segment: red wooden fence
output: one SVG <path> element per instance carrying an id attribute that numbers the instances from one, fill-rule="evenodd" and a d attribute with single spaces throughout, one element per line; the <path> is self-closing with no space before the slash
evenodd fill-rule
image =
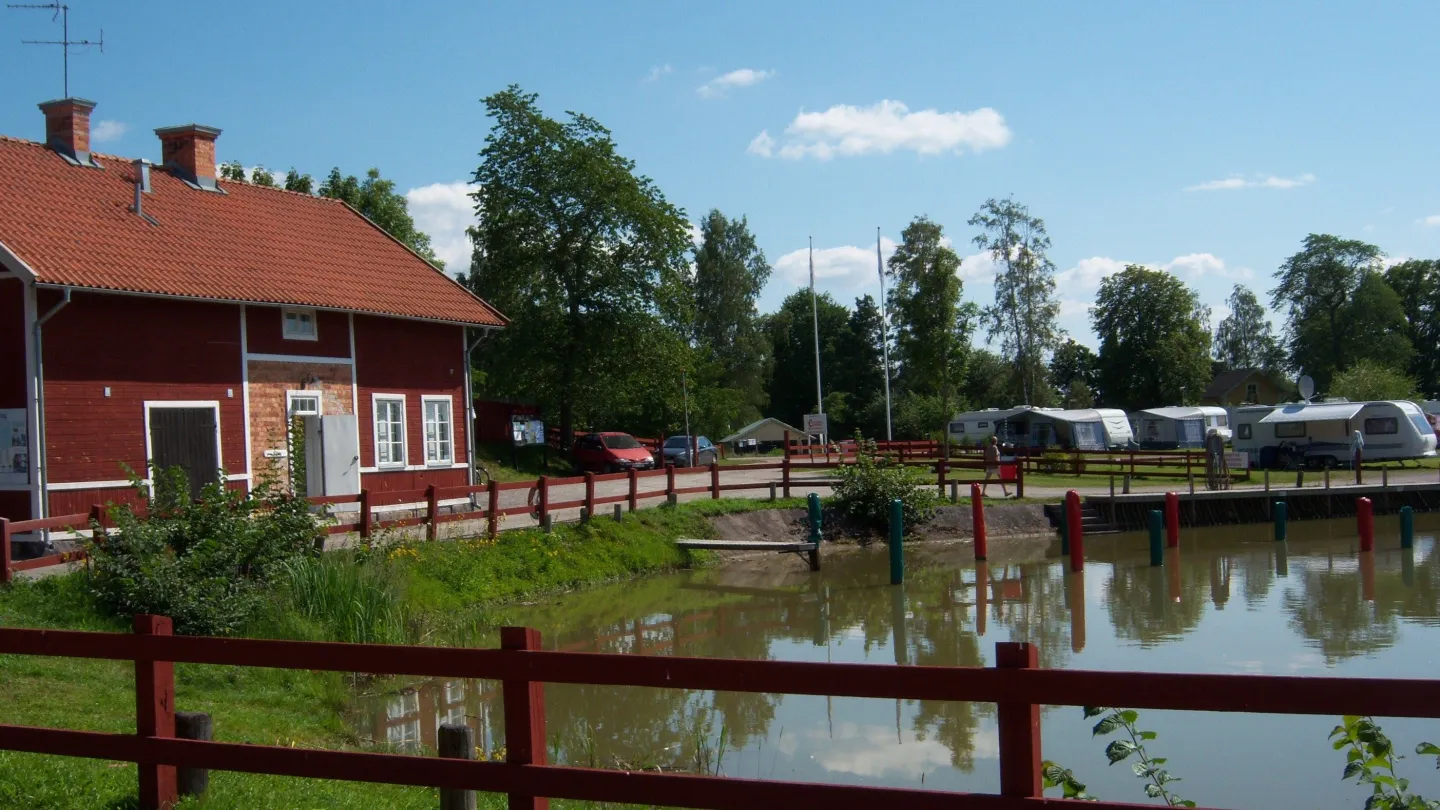
<path id="1" fill-rule="evenodd" d="M 131 762 L 139 765 L 140 806 L 148 810 L 175 802 L 174 768 L 180 767 L 507 793 L 510 807 L 545 808 L 550 798 L 733 810 L 767 806 L 851 808 L 1030 808 L 1060 803 L 1042 799 L 1040 705 L 1119 706 L 1143 709 L 1440 718 L 1440 690 L 1429 680 L 1105 672 L 1038 669 L 1032 644 L 998 643 L 995 668 L 938 667 L 739 660 L 543 651 L 535 629 L 504 628 L 501 649 L 461 649 L 172 636 L 165 617 L 136 616 L 136 635 L 0 628 L 0 653 L 135 661 L 137 732 L 134 736 L 0 724 L 0 749 Z M 1000 795 L 580 768 L 546 764 L 545 682 L 918 700 L 997 703 Z M 489 762 L 174 739 L 174 662 L 493 680 L 502 682 L 506 724 L 506 761 Z M 1097 801 L 1087 807 L 1121 810 L 1138 806 Z"/>

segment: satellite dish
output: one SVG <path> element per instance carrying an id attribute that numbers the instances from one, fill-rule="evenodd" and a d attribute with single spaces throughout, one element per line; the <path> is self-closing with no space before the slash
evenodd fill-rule
<path id="1" fill-rule="evenodd" d="M 1314 396 L 1315 390 L 1314 380 L 1309 375 L 1302 375 L 1299 379 L 1297 383 L 1300 395 L 1304 400 L 1308 401 Z"/>

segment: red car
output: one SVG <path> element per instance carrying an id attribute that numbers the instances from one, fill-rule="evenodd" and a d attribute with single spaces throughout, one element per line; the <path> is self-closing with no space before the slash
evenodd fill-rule
<path id="1" fill-rule="evenodd" d="M 631 435 L 620 432 L 589 433 L 576 439 L 573 455 L 576 466 L 583 470 L 611 473 L 630 469 L 651 470 L 655 464 L 652 454 Z"/>

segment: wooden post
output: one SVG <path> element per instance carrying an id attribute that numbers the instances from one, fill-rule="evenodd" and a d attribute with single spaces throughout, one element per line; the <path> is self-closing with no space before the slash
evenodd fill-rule
<path id="1" fill-rule="evenodd" d="M 1357 447 L 1355 450 L 1352 465 L 1354 469 L 1355 477 L 1355 485 L 1363 485 L 1363 450 Z"/>
<path id="2" fill-rule="evenodd" d="M 1263 484 L 1265 492 L 1269 492 L 1271 487 L 1270 482 L 1270 471 L 1267 467 L 1263 474 Z"/>
<path id="3" fill-rule="evenodd" d="M 1041 758 L 1040 708 L 1038 704 L 998 703 L 997 708 L 997 722 L 1000 769 L 1000 794 L 1009 798 L 1040 798 L 1043 794 Z M 1038 669 L 1038 649 L 1030 643 L 1002 642 L 996 646 L 996 667 L 1006 669 Z"/>
<path id="4" fill-rule="evenodd" d="M 954 480 L 949 481 L 950 487 L 950 502 L 953 504 L 958 503 L 958 482 Z"/>
<path id="5" fill-rule="evenodd" d="M 988 557 L 988 541 L 982 493 L 982 486 L 978 483 L 972 483 L 970 495 L 972 514 L 972 528 L 974 536 L 974 553 L 976 561 L 986 561 Z"/>
<path id="6" fill-rule="evenodd" d="M 538 479 L 537 486 L 537 517 L 542 526 L 548 531 L 549 529 L 549 492 L 548 477 L 543 476 Z"/>
<path id="7" fill-rule="evenodd" d="M 777 487 L 776 483 L 772 482 L 769 485 L 769 501 L 772 502 L 776 501 L 777 497 Z"/>
<path id="8" fill-rule="evenodd" d="M 136 711 L 136 735 L 142 738 L 175 738 L 174 687 L 174 668 L 172 662 L 137 659 L 135 665 Z M 168 765 L 138 763 L 139 803 L 140 810 L 167 810 L 178 802 L 176 767 Z M 134 618 L 134 633 L 141 635 L 173 635 L 173 624 L 170 618 L 147 614 L 136 614 Z"/>
<path id="9" fill-rule="evenodd" d="M 1323 488 L 1327 490 L 1331 489 L 1331 475 L 1330 470 L 1328 467 L 1323 470 Z"/>
<path id="10" fill-rule="evenodd" d="M 498 537 L 500 516 L 498 483 L 492 479 L 487 485 L 487 522 L 488 533 L 491 538 Z"/>
<path id="11" fill-rule="evenodd" d="M 434 484 L 430 484 L 426 489 L 427 514 L 426 519 L 427 525 L 426 534 L 429 541 L 437 541 L 438 533 L 437 519 L 438 515 L 438 502 L 437 489 Z"/>
<path id="12" fill-rule="evenodd" d="M 1296 474 L 1296 488 L 1303 488 L 1303 468 L 1301 469 L 1297 469 Z"/>
<path id="13" fill-rule="evenodd" d="M 547 760 L 547 740 L 543 682 L 524 680 L 506 680 L 502 682 L 507 764 L 513 765 L 545 765 Z M 501 648 L 519 653 L 541 650 L 540 631 L 530 628 L 506 627 L 501 630 Z M 548 798 L 510 793 L 508 800 L 508 810 L 549 810 Z"/>
<path id="14" fill-rule="evenodd" d="M 675 476 L 675 468 L 673 463 L 666 465 L 666 487 L 665 492 L 668 501 L 673 502 L 676 495 Z"/>
<path id="15" fill-rule="evenodd" d="M 1193 473 L 1188 474 L 1188 478 L 1189 494 L 1194 495 L 1195 493 L 1195 479 Z"/>
<path id="16" fill-rule="evenodd" d="M 717 463 L 712 462 L 709 466 L 710 470 L 710 486 L 712 499 L 719 499 L 721 491 L 720 488 L 720 469 Z"/>
<path id="17" fill-rule="evenodd" d="M 596 512 L 594 508 L 595 488 L 594 473 L 587 470 L 584 474 L 584 507 L 588 515 L 592 515 Z"/>
<path id="18" fill-rule="evenodd" d="M 582 526 L 586 524 L 590 521 L 591 513 L 587 507 L 581 506 L 579 516 L 579 521 Z"/>
<path id="19" fill-rule="evenodd" d="M 1167 540 L 1167 547 L 1174 548 L 1179 546 L 1179 498 L 1177 493 L 1167 492 L 1164 497 Z"/>
<path id="20" fill-rule="evenodd" d="M 947 461 L 944 457 L 937 461 L 938 487 L 938 495 L 943 498 L 945 493 L 947 465 Z"/>
<path id="21" fill-rule="evenodd" d="M 372 533 L 373 517 L 370 505 L 370 498 L 368 489 L 362 489 L 359 495 L 359 508 L 360 512 L 359 521 L 359 525 L 360 537 L 368 539 Z"/>
<path id="22" fill-rule="evenodd" d="M 787 449 L 787 452 L 782 459 L 782 485 L 783 497 L 787 499 L 791 498 L 791 460 Z M 788 448 L 789 436 L 788 430 L 786 433 L 786 443 Z"/>
<path id="23" fill-rule="evenodd" d="M 1132 449 L 1129 454 L 1129 474 L 1132 478 L 1135 474 L 1135 454 Z"/>
<path id="24" fill-rule="evenodd" d="M 617 503 L 613 505 L 613 517 L 616 522 L 623 520 L 624 511 L 625 511 L 621 504 Z"/>
<path id="25" fill-rule="evenodd" d="M 1192 494 L 1193 492 L 1193 478 L 1191 468 L 1191 463 L 1192 455 L 1188 448 L 1185 452 L 1186 472 L 1187 477 L 1192 479 Z"/>
<path id="26" fill-rule="evenodd" d="M 627 476 L 628 494 L 627 503 L 629 511 L 636 511 L 638 507 L 638 472 L 632 467 L 627 470 Z"/>
<path id="27" fill-rule="evenodd" d="M 445 723 L 438 727 L 438 755 L 442 758 L 468 760 L 475 760 L 475 739 L 474 730 L 466 725 Z M 473 790 L 441 788 L 440 793 L 440 810 L 476 810 L 476 796 Z"/>
<path id="28" fill-rule="evenodd" d="M 5 584 L 11 582 L 12 574 L 10 569 L 12 556 L 12 532 L 9 519 L 0 518 L 0 584 Z"/>
<path id="29" fill-rule="evenodd" d="M 1068 530 L 1072 573 L 1083 571 L 1084 561 L 1083 526 L 1079 494 L 1077 490 L 1069 490 L 1066 495 Z"/>
<path id="30" fill-rule="evenodd" d="M 1024 494 L 1025 458 L 1016 458 L 1016 499 L 1024 499 Z"/>
<path id="31" fill-rule="evenodd" d="M 213 741 L 213 720 L 207 712 L 175 712 L 175 736 L 180 739 L 207 741 Z M 208 790 L 208 768 L 177 768 L 177 791 L 180 796 L 201 796 Z"/>
<path id="32" fill-rule="evenodd" d="M 1373 506 L 1371 499 L 1367 497 L 1359 497 L 1356 502 L 1357 518 L 1357 527 L 1360 543 L 1360 551 L 1365 552 L 1373 551 L 1374 543 L 1374 529 Z"/>
<path id="33" fill-rule="evenodd" d="M 1131 475 L 1127 474 L 1123 477 L 1122 490 L 1122 494 L 1129 495 L 1131 492 L 1131 487 L 1132 479 Z"/>

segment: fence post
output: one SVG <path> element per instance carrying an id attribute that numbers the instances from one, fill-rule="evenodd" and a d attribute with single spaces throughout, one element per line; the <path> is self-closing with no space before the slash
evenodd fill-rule
<path id="1" fill-rule="evenodd" d="M 174 689 L 174 667 L 172 662 L 136 658 L 135 664 L 136 714 L 136 735 L 142 738 L 175 738 Z M 140 810 L 166 810 L 178 803 L 176 767 L 169 765 L 138 763 L 139 803 Z M 134 632 L 139 635 L 170 636 L 173 632 L 173 624 L 170 618 L 148 614 L 136 614 L 134 618 Z"/>
<path id="2" fill-rule="evenodd" d="M 791 460 L 787 449 L 786 455 L 782 458 L 782 483 L 783 497 L 788 500 L 791 496 Z M 788 448 L 788 430 L 786 433 L 787 438 L 786 442 Z"/>
<path id="3" fill-rule="evenodd" d="M 976 561 L 986 561 L 988 557 L 988 541 L 982 493 L 982 486 L 978 483 L 972 483 L 970 496 L 972 512 L 972 526 L 974 537 L 974 553 Z"/>
<path id="4" fill-rule="evenodd" d="M 5 584 L 11 581 L 12 575 L 10 570 L 12 554 L 12 533 L 9 520 L 5 518 L 0 518 L 0 584 Z"/>
<path id="5" fill-rule="evenodd" d="M 442 758 L 469 760 L 475 760 L 475 740 L 474 731 L 470 726 L 445 723 L 438 727 L 438 755 Z M 440 810 L 476 810 L 476 796 L 473 790 L 441 788 L 440 793 Z"/>
<path id="6" fill-rule="evenodd" d="M 997 708 L 997 722 L 1000 771 L 1000 795 L 1011 798 L 1040 798 L 1043 794 L 1041 760 L 1040 705 L 1032 703 L 998 703 Z M 1037 647 L 1029 643 L 1001 642 L 996 645 L 996 667 L 1004 669 L 1038 669 Z"/>
<path id="7" fill-rule="evenodd" d="M 943 498 L 945 493 L 947 465 L 947 459 L 942 458 L 937 461 L 938 485 L 938 495 Z"/>
<path id="8" fill-rule="evenodd" d="M 426 489 L 427 515 L 426 519 L 427 525 L 426 533 L 428 541 L 436 541 L 438 534 L 437 526 L 438 510 L 438 501 L 437 490 L 434 484 L 429 484 Z"/>
<path id="9" fill-rule="evenodd" d="M 1355 484 L 1359 485 L 1363 484 L 1363 450 L 1358 447 L 1355 450 L 1352 464 L 1355 474 Z"/>
<path id="10" fill-rule="evenodd" d="M 1135 454 L 1132 449 L 1129 454 L 1129 476 L 1132 477 L 1135 475 Z"/>
<path id="11" fill-rule="evenodd" d="M 720 499 L 720 477 L 718 463 L 711 462 L 710 469 L 710 486 L 712 499 Z"/>
<path id="12" fill-rule="evenodd" d="M 540 524 L 548 530 L 549 506 L 549 492 L 548 477 L 542 476 L 538 479 L 537 488 L 537 516 Z"/>
<path id="13" fill-rule="evenodd" d="M 370 503 L 370 497 L 368 489 L 362 489 L 359 495 L 360 520 L 359 524 L 360 536 L 368 539 L 372 532 L 373 518 Z"/>
<path id="14" fill-rule="evenodd" d="M 546 765 L 547 753 L 547 741 L 543 682 L 505 679 L 502 683 L 507 765 Z M 519 652 L 537 651 L 541 649 L 541 638 L 538 629 L 519 627 L 503 627 L 501 631 L 501 649 Z M 512 810 L 549 810 L 548 798 L 510 793 L 508 806 Z"/>
<path id="15" fill-rule="evenodd" d="M 213 740 L 213 721 L 210 714 L 202 712 L 175 712 L 175 736 L 180 739 L 207 741 Z M 202 796 L 208 789 L 208 769 L 200 768 L 183 768 L 177 768 L 177 793 L 182 796 Z"/>
<path id="16" fill-rule="evenodd" d="M 1066 495 L 1068 527 L 1071 563 L 1071 572 L 1079 572 L 1083 570 L 1084 562 L 1084 552 L 1082 515 L 1079 494 L 1077 490 L 1069 490 Z"/>
<path id="17" fill-rule="evenodd" d="M 638 507 L 638 472 L 632 467 L 627 470 L 628 500 L 628 507 L 629 511 L 636 511 Z"/>
<path id="18" fill-rule="evenodd" d="M 596 512 L 594 508 L 595 488 L 594 473 L 587 470 L 584 474 L 584 507 L 588 515 L 592 515 Z"/>
<path id="19" fill-rule="evenodd" d="M 491 538 L 498 537 L 500 516 L 498 483 L 493 479 L 487 483 L 487 522 L 488 533 Z"/>
<path id="20" fill-rule="evenodd" d="M 666 485 L 665 494 L 668 502 L 673 504 L 676 498 L 675 475 L 675 468 L 673 463 L 666 465 Z"/>
<path id="21" fill-rule="evenodd" d="M 1016 495 L 1017 499 L 1024 499 L 1024 486 L 1025 460 L 1017 458 L 1016 473 L 1017 494 Z"/>

